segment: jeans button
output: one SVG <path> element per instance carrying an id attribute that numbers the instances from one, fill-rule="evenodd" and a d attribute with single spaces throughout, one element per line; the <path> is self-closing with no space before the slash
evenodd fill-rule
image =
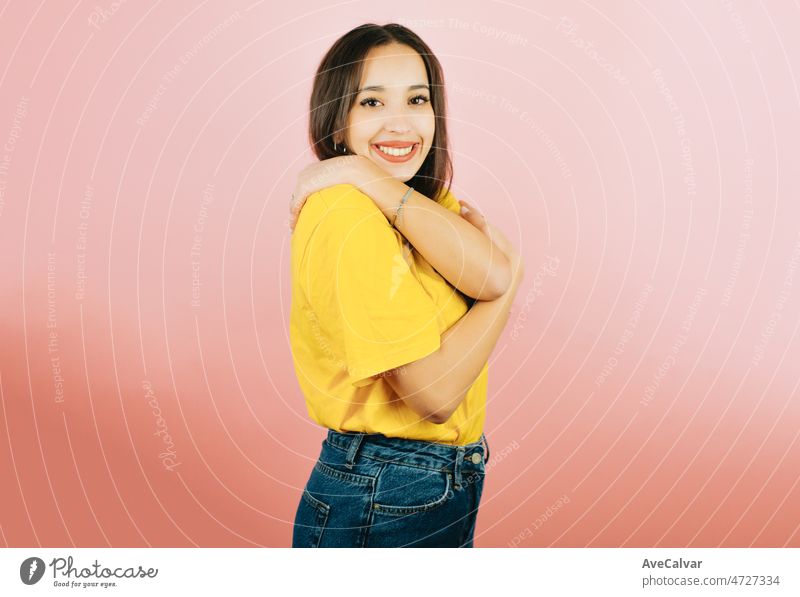
<path id="1" fill-rule="evenodd" d="M 474 464 L 479 464 L 481 461 L 481 457 L 480 453 L 476 452 L 472 454 L 471 459 Z"/>

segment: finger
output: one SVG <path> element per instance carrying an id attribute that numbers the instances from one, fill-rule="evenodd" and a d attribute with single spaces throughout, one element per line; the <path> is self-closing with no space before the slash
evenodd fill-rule
<path id="1" fill-rule="evenodd" d="M 305 196 L 303 199 L 298 199 L 296 198 L 294 203 L 292 203 L 291 208 L 291 213 L 295 215 L 299 214 L 306 200 Z"/>
<path id="2" fill-rule="evenodd" d="M 461 215 L 471 221 L 478 222 L 484 222 L 485 218 L 482 213 L 469 209 L 462 209 Z"/>
<path id="3" fill-rule="evenodd" d="M 469 211 L 463 212 L 458 214 L 469 223 L 475 227 L 482 230 L 485 228 L 485 218 L 479 214 L 474 213 L 476 212 Z"/>
<path id="4" fill-rule="evenodd" d="M 466 211 L 467 213 L 471 212 L 482 216 L 482 212 L 476 208 L 466 201 L 462 200 L 458 200 L 461 205 L 462 211 Z"/>

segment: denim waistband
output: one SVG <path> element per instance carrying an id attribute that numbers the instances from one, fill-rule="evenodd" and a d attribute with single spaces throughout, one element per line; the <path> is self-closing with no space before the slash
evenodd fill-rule
<path id="1" fill-rule="evenodd" d="M 461 471 L 478 470 L 485 472 L 485 463 L 489 456 L 488 441 L 483 433 L 481 439 L 476 442 L 460 446 L 427 441 L 388 437 L 381 434 L 373 434 L 350 432 L 338 432 L 329 428 L 326 441 L 331 445 L 344 450 L 347 454 L 345 466 L 351 469 L 359 453 L 371 459 L 411 465 L 438 470 L 453 470 L 457 479 Z"/>

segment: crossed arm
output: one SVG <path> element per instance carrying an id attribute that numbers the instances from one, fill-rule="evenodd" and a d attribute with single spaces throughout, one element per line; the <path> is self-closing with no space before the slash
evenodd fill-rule
<path id="1" fill-rule="evenodd" d="M 423 257 L 451 284 L 466 295 L 479 300 L 492 300 L 501 296 L 509 287 L 511 280 L 511 270 L 508 258 L 477 228 L 449 209 L 413 190 L 395 221 L 395 226 Z M 356 186 L 373 200 L 390 221 L 394 218 L 394 214 L 400 200 L 408 189 L 408 185 L 391 177 L 372 174 L 368 170 L 356 174 Z"/>
<path id="2" fill-rule="evenodd" d="M 479 300 L 462 318 L 442 334 L 440 348 L 430 355 L 386 372 L 382 376 L 402 400 L 423 418 L 437 424 L 446 422 L 464 399 L 470 387 L 483 370 L 506 324 L 523 275 L 522 260 L 504 236 L 501 249 L 481 230 L 450 210 L 414 191 L 407 200 L 394 224 L 398 229 L 439 273 L 461 292 Z M 368 170 L 362 179 L 356 178 L 359 188 L 372 199 L 391 221 L 399 199 L 409 187 L 390 177 L 370 176 Z"/>
<path id="3" fill-rule="evenodd" d="M 523 275 L 522 259 L 505 237 L 492 226 L 493 234 L 488 234 L 462 217 L 413 190 L 394 225 L 436 270 L 456 288 L 477 301 L 462 318 L 442 334 L 439 349 L 425 357 L 380 374 L 404 402 L 422 418 L 437 424 L 445 423 L 455 411 L 486 364 L 505 326 Z M 291 211 L 295 221 L 306 197 L 316 190 L 344 182 L 352 184 L 371 198 L 389 221 L 393 220 L 398 203 L 409 187 L 388 175 L 375 164 L 358 155 L 330 159 L 310 165 L 300 176 Z"/>
<path id="4" fill-rule="evenodd" d="M 436 424 L 444 423 L 452 416 L 485 366 L 507 322 L 523 273 L 522 260 L 514 258 L 512 262 L 512 279 L 510 288 L 497 299 L 477 302 L 464 316 L 442 334 L 440 348 L 428 356 L 386 372 L 382 376 L 402 400 L 422 418 Z"/>

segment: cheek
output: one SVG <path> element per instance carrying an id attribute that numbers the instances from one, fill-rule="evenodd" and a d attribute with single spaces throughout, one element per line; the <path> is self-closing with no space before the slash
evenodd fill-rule
<path id="1" fill-rule="evenodd" d="M 421 135 L 429 141 L 432 141 L 435 131 L 435 117 L 433 113 L 432 113 L 421 118 L 418 126 L 418 130 L 423 134 Z"/>
<path id="2" fill-rule="evenodd" d="M 346 126 L 345 136 L 348 140 L 348 146 L 352 147 L 356 147 L 367 143 L 368 137 L 365 124 L 356 115 L 351 115 L 348 119 Z"/>
<path id="3" fill-rule="evenodd" d="M 360 152 L 368 150 L 370 141 L 376 132 L 368 126 L 361 125 L 363 126 L 356 126 L 350 129 L 351 144 L 354 149 Z"/>

